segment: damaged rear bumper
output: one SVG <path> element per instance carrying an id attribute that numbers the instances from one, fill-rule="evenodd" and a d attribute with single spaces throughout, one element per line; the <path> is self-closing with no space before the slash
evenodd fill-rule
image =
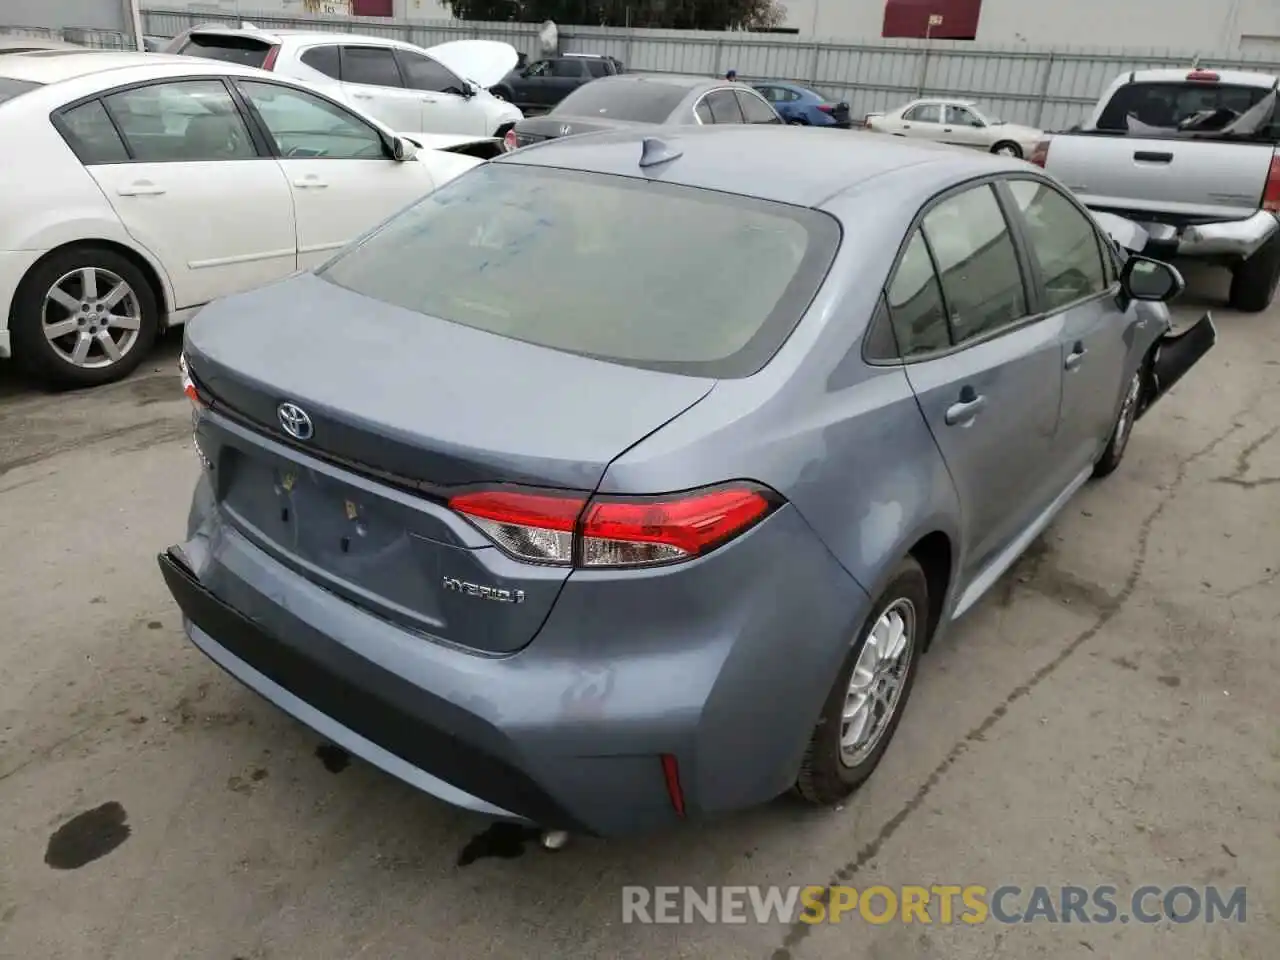
<path id="1" fill-rule="evenodd" d="M 1274 213 L 1260 211 L 1246 219 L 1188 225 L 1181 227 L 1160 223 L 1141 223 L 1150 238 L 1146 252 L 1153 254 L 1174 255 L 1192 258 L 1249 258 L 1280 231 L 1280 222 Z"/>

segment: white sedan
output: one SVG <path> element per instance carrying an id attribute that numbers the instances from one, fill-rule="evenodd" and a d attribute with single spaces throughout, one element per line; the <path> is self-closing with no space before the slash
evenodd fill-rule
<path id="1" fill-rule="evenodd" d="M 985 113 L 975 102 L 965 99 L 918 99 L 886 114 L 869 114 L 865 121 L 870 130 L 904 137 L 926 139 L 1021 158 L 1029 157 L 1046 134 L 1037 129 L 1009 123 Z"/>
<path id="2" fill-rule="evenodd" d="M 207 302 L 309 269 L 380 221 L 502 149 L 497 139 L 398 133 L 296 81 L 226 62 L 145 53 L 82 51 L 5 54 L 0 63 L 0 357 L 11 356 L 46 380 L 69 386 L 88 386 L 119 379 L 138 365 L 161 328 L 181 323 Z"/>

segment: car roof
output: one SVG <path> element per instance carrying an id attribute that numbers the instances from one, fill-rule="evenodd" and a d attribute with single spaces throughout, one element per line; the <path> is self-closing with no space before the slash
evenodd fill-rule
<path id="1" fill-rule="evenodd" d="M 1217 74 L 1220 83 L 1233 85 L 1269 88 L 1277 84 L 1277 76 L 1258 72 L 1231 70 L 1219 70 L 1212 67 L 1203 65 L 1195 68 L 1142 70 L 1133 72 L 1124 76 L 1121 82 L 1186 82 L 1189 74 L 1196 70 Z"/>
<path id="2" fill-rule="evenodd" d="M 337 43 L 356 44 L 372 42 L 387 45 L 411 45 L 392 37 L 342 32 L 321 32 L 296 28 L 266 29 L 254 26 L 246 27 L 223 26 L 215 24 L 198 25 L 189 31 L 189 36 L 211 35 L 224 36 L 250 37 L 265 40 L 302 40 L 323 44 L 333 44 Z"/>
<path id="3" fill-rule="evenodd" d="M 706 87 L 726 86 L 729 82 L 722 79 L 702 76 L 659 73 L 627 73 L 596 79 L 592 84 L 634 84 L 639 83 L 658 84 L 685 89 L 691 92 Z"/>
<path id="4" fill-rule="evenodd" d="M 929 141 L 909 140 L 869 132 L 834 136 L 822 129 L 767 124 L 751 125 L 652 127 L 556 138 L 523 148 L 490 162 L 572 169 L 613 175 L 636 176 L 802 206 L 819 207 L 850 188 L 881 175 L 914 167 L 913 176 L 926 164 L 932 165 L 940 179 L 1026 168 L 1025 164 Z M 646 171 L 638 165 L 645 138 L 656 138 L 682 153 L 676 158 Z"/>
<path id="5" fill-rule="evenodd" d="M 270 76 L 257 69 L 237 64 L 170 54 L 80 49 L 75 51 L 47 50 L 7 54 L 0 58 L 0 76 L 45 85 L 50 85 L 109 72 L 148 68 L 157 77 L 203 73 Z"/>

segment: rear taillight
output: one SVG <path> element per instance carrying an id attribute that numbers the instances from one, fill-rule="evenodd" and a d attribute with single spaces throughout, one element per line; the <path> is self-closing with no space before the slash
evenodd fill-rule
<path id="1" fill-rule="evenodd" d="M 1032 164 L 1043 168 L 1046 166 L 1048 153 L 1050 148 L 1050 139 L 1045 139 L 1038 142 L 1033 150 L 1028 162 Z"/>
<path id="2" fill-rule="evenodd" d="M 449 500 L 449 507 L 465 517 L 512 557 L 536 563 L 591 568 L 639 567 L 673 563 L 704 555 L 747 531 L 774 510 L 781 500 L 773 491 L 753 483 L 739 482 L 677 494 L 652 497 L 583 497 L 578 495 L 505 488 L 459 494 Z"/>
<path id="3" fill-rule="evenodd" d="M 503 141 L 505 149 L 509 151 L 514 150 L 518 147 L 518 139 L 514 130 L 508 130 L 505 135 Z"/>
<path id="4" fill-rule="evenodd" d="M 1273 154 L 1262 200 L 1262 208 L 1267 211 L 1280 214 L 1280 152 Z"/>
<path id="5" fill-rule="evenodd" d="M 834 113 L 835 108 L 833 105 L 825 104 L 820 104 L 817 108 L 819 111 L 828 114 Z"/>
<path id="6" fill-rule="evenodd" d="M 268 71 L 272 71 L 279 55 L 280 45 L 278 44 L 270 47 L 262 64 L 261 69 Z"/>

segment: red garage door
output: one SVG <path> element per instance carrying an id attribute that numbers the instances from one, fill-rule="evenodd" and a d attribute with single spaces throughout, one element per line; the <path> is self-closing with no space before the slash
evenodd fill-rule
<path id="1" fill-rule="evenodd" d="M 927 36 L 939 39 L 973 40 L 976 36 L 982 0 L 886 0 L 882 36 L 886 38 L 923 38 Z M 929 18 L 935 15 L 941 17 L 942 21 L 940 25 L 929 27 Z"/>
<path id="2" fill-rule="evenodd" d="M 393 17 L 393 0 L 352 0 L 352 15 L 365 16 Z"/>

